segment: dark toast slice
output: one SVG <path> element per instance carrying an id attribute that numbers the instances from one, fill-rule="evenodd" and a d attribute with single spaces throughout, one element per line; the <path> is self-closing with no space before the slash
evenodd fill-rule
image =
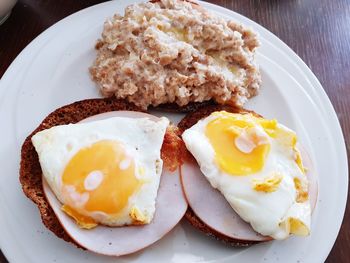
<path id="1" fill-rule="evenodd" d="M 31 141 L 31 137 L 36 133 L 42 130 L 50 128 L 54 126 L 75 123 L 92 116 L 103 113 L 113 111 L 143 111 L 135 105 L 123 100 L 118 100 L 114 98 L 105 98 L 103 99 L 89 99 L 76 102 L 57 109 L 48 115 L 41 123 L 25 140 L 22 146 L 21 152 L 20 175 L 19 179 L 24 193 L 30 199 L 37 205 L 43 222 L 46 227 L 53 232 L 56 236 L 74 244 L 78 247 L 80 247 L 77 243 L 72 240 L 61 225 L 49 204 L 44 194 L 42 184 L 42 172 L 37 153 Z M 180 164 L 181 156 L 186 151 L 180 138 L 178 128 L 172 125 L 167 128 L 161 151 L 161 157 L 163 160 L 164 167 L 170 170 L 176 170 Z M 179 107 L 178 111 L 182 111 Z"/>
<path id="2" fill-rule="evenodd" d="M 180 106 L 175 103 L 170 103 L 162 104 L 156 107 L 150 107 L 151 111 L 153 109 L 155 109 L 167 112 L 180 113 L 188 113 L 193 112 L 200 108 L 207 106 L 216 104 L 214 101 L 210 100 L 206 101 L 200 102 L 192 102 L 186 105 L 182 106 Z"/>
<path id="3" fill-rule="evenodd" d="M 181 134 L 187 129 L 191 127 L 195 124 L 200 120 L 210 115 L 212 112 L 224 110 L 228 112 L 237 113 L 250 113 L 256 116 L 261 117 L 261 116 L 252 111 L 251 111 L 237 107 L 226 105 L 210 104 L 212 105 L 203 105 L 202 107 L 198 107 L 193 111 L 185 116 L 178 125 Z M 218 240 L 235 247 L 243 247 L 252 245 L 263 241 L 254 241 L 235 239 L 224 235 L 216 231 L 208 226 L 195 214 L 193 210 L 189 207 L 185 215 L 190 224 L 208 236 L 213 237 Z"/>

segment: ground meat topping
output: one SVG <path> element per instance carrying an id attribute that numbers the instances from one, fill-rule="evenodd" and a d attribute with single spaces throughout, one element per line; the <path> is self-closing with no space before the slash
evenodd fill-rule
<path id="1" fill-rule="evenodd" d="M 259 44 L 256 34 L 249 29 L 233 21 L 226 21 L 209 13 L 196 4 L 179 0 L 161 0 L 154 3 L 150 2 L 131 5 L 126 8 L 124 16 L 116 15 L 105 22 L 101 39 L 96 43 L 97 57 L 89 72 L 98 85 L 102 94 L 107 97 L 114 95 L 118 98 L 126 99 L 144 109 L 150 105 L 155 106 L 166 103 L 176 103 L 182 107 L 190 102 L 200 102 L 213 99 L 219 103 L 230 102 L 240 106 L 257 93 L 261 80 L 259 69 L 255 59 L 255 51 Z"/>

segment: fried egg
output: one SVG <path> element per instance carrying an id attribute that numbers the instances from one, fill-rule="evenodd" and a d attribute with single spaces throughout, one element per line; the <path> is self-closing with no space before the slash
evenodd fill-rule
<path id="1" fill-rule="evenodd" d="M 58 199 L 62 204 L 62 210 L 75 219 L 80 227 L 89 229 L 94 227 L 98 224 L 113 226 L 144 224 L 150 223 L 155 213 L 155 203 L 162 170 L 162 161 L 160 157 L 160 151 L 169 121 L 165 118 L 155 121 L 145 118 L 114 117 L 108 119 L 90 122 L 57 126 L 36 133 L 32 138 L 32 142 L 38 154 L 43 176 Z"/>
<path id="2" fill-rule="evenodd" d="M 251 224 L 254 230 L 262 235 L 269 236 L 275 239 L 285 239 L 291 234 L 306 236 L 310 231 L 311 208 L 308 196 L 308 183 L 300 154 L 297 148 L 297 137 L 295 132 L 274 120 L 263 119 L 252 114 L 238 114 L 222 111 L 213 113 L 185 131 L 182 136 L 187 148 L 196 159 L 203 174 L 213 187 L 219 190 L 231 206 L 242 219 Z"/>

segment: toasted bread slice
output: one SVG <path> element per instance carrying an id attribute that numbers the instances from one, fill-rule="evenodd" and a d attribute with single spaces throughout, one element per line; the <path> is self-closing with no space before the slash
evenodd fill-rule
<path id="1" fill-rule="evenodd" d="M 261 242 L 257 241 L 240 240 L 228 237 L 222 234 L 207 226 L 193 211 L 189 206 L 186 212 L 185 217 L 191 225 L 201 231 L 208 236 L 213 238 L 224 243 L 225 244 L 230 245 L 234 247 L 246 247 Z"/>
<path id="2" fill-rule="evenodd" d="M 253 114 L 258 117 L 262 117 L 260 115 L 252 111 L 228 105 L 210 104 L 212 105 L 204 105 L 201 107 L 197 107 L 196 110 L 188 114 L 182 119 L 178 125 L 178 127 L 181 133 L 195 124 L 200 120 L 210 115 L 212 112 L 224 110 L 228 112 L 245 114 L 243 113 L 249 113 Z M 243 247 L 252 245 L 263 241 L 254 241 L 235 239 L 224 235 L 216 231 L 205 224 L 193 211 L 190 207 L 189 207 L 185 215 L 190 224 L 207 235 L 212 237 L 225 243 L 231 245 L 235 247 Z"/>
<path id="3" fill-rule="evenodd" d="M 42 184 L 42 172 L 37 153 L 31 141 L 31 137 L 36 133 L 42 130 L 50 128 L 54 126 L 75 123 L 92 116 L 106 112 L 123 110 L 126 111 L 143 111 L 134 105 L 125 101 L 112 98 L 105 98 L 103 99 L 89 99 L 76 102 L 57 109 L 48 115 L 41 123 L 25 140 L 22 146 L 21 152 L 20 175 L 19 179 L 24 193 L 30 199 L 37 205 L 44 225 L 58 237 L 68 242 L 70 242 L 81 248 L 65 231 L 59 222 L 48 202 L 44 194 Z M 182 152 L 186 151 L 179 136 L 179 132 L 177 127 L 171 125 L 168 128 L 165 135 L 161 151 L 161 157 L 166 168 L 172 171 L 176 169 L 180 165 Z"/>
<path id="4" fill-rule="evenodd" d="M 211 100 L 207 101 L 199 102 L 193 102 L 183 106 L 179 106 L 178 104 L 174 103 L 170 103 L 162 104 L 156 107 L 150 107 L 151 111 L 153 109 L 161 110 L 166 112 L 181 113 L 190 113 L 195 111 L 200 108 L 201 108 L 208 106 L 214 105 L 218 104 Z"/>

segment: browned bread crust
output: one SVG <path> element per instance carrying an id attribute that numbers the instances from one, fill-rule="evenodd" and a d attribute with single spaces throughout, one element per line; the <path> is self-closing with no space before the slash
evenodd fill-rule
<path id="1" fill-rule="evenodd" d="M 228 112 L 245 114 L 243 113 L 250 113 L 256 116 L 261 116 L 254 112 L 234 106 L 213 104 L 211 105 L 205 105 L 188 114 L 182 119 L 178 125 L 178 127 L 181 133 L 195 124 L 200 120 L 210 115 L 212 112 L 224 110 Z M 193 211 L 190 207 L 189 207 L 185 215 L 190 224 L 201 231 L 205 234 L 232 246 L 237 247 L 243 247 L 253 245 L 262 241 L 257 241 L 241 240 L 228 237 L 216 231 L 205 224 Z"/>
<path id="2" fill-rule="evenodd" d="M 204 118 L 208 116 L 213 112 L 218 111 L 225 111 L 235 113 L 239 113 L 243 114 L 246 113 L 250 113 L 258 117 L 262 116 L 258 114 L 253 111 L 252 111 L 238 107 L 229 105 L 221 105 L 211 102 L 213 103 L 207 104 L 199 105 L 195 107 L 179 122 L 178 127 L 180 130 L 182 132 L 191 127 L 199 121 L 199 120 Z"/>
<path id="3" fill-rule="evenodd" d="M 42 173 L 37 154 L 31 141 L 32 136 L 39 131 L 50 128 L 54 126 L 72 123 L 76 123 L 88 117 L 98 114 L 111 111 L 124 110 L 141 111 L 139 108 L 130 103 L 115 99 L 106 98 L 104 99 L 90 99 L 76 102 L 57 109 L 47 116 L 42 122 L 25 140 L 22 146 L 21 152 L 20 173 L 20 181 L 24 194 L 38 206 L 41 216 L 43 222 L 46 227 L 53 232 L 56 236 L 74 244 L 79 247 L 64 230 L 45 197 L 42 186 Z"/>
<path id="4" fill-rule="evenodd" d="M 161 110 L 166 112 L 185 113 L 189 113 L 195 111 L 200 108 L 207 106 L 213 105 L 217 105 L 216 104 L 214 101 L 210 100 L 209 101 L 199 102 L 192 102 L 188 104 L 183 106 L 179 106 L 178 104 L 174 103 L 161 104 L 155 108 L 154 107 L 150 107 L 150 109 L 154 109 Z"/>
<path id="5" fill-rule="evenodd" d="M 251 241 L 234 239 L 221 234 L 213 229 L 210 228 L 202 221 L 200 219 L 193 211 L 189 206 L 186 212 L 185 217 L 189 222 L 190 224 L 208 236 L 214 238 L 219 241 L 223 242 L 225 244 L 230 245 L 234 247 L 246 247 L 260 242 L 258 241 Z"/>

